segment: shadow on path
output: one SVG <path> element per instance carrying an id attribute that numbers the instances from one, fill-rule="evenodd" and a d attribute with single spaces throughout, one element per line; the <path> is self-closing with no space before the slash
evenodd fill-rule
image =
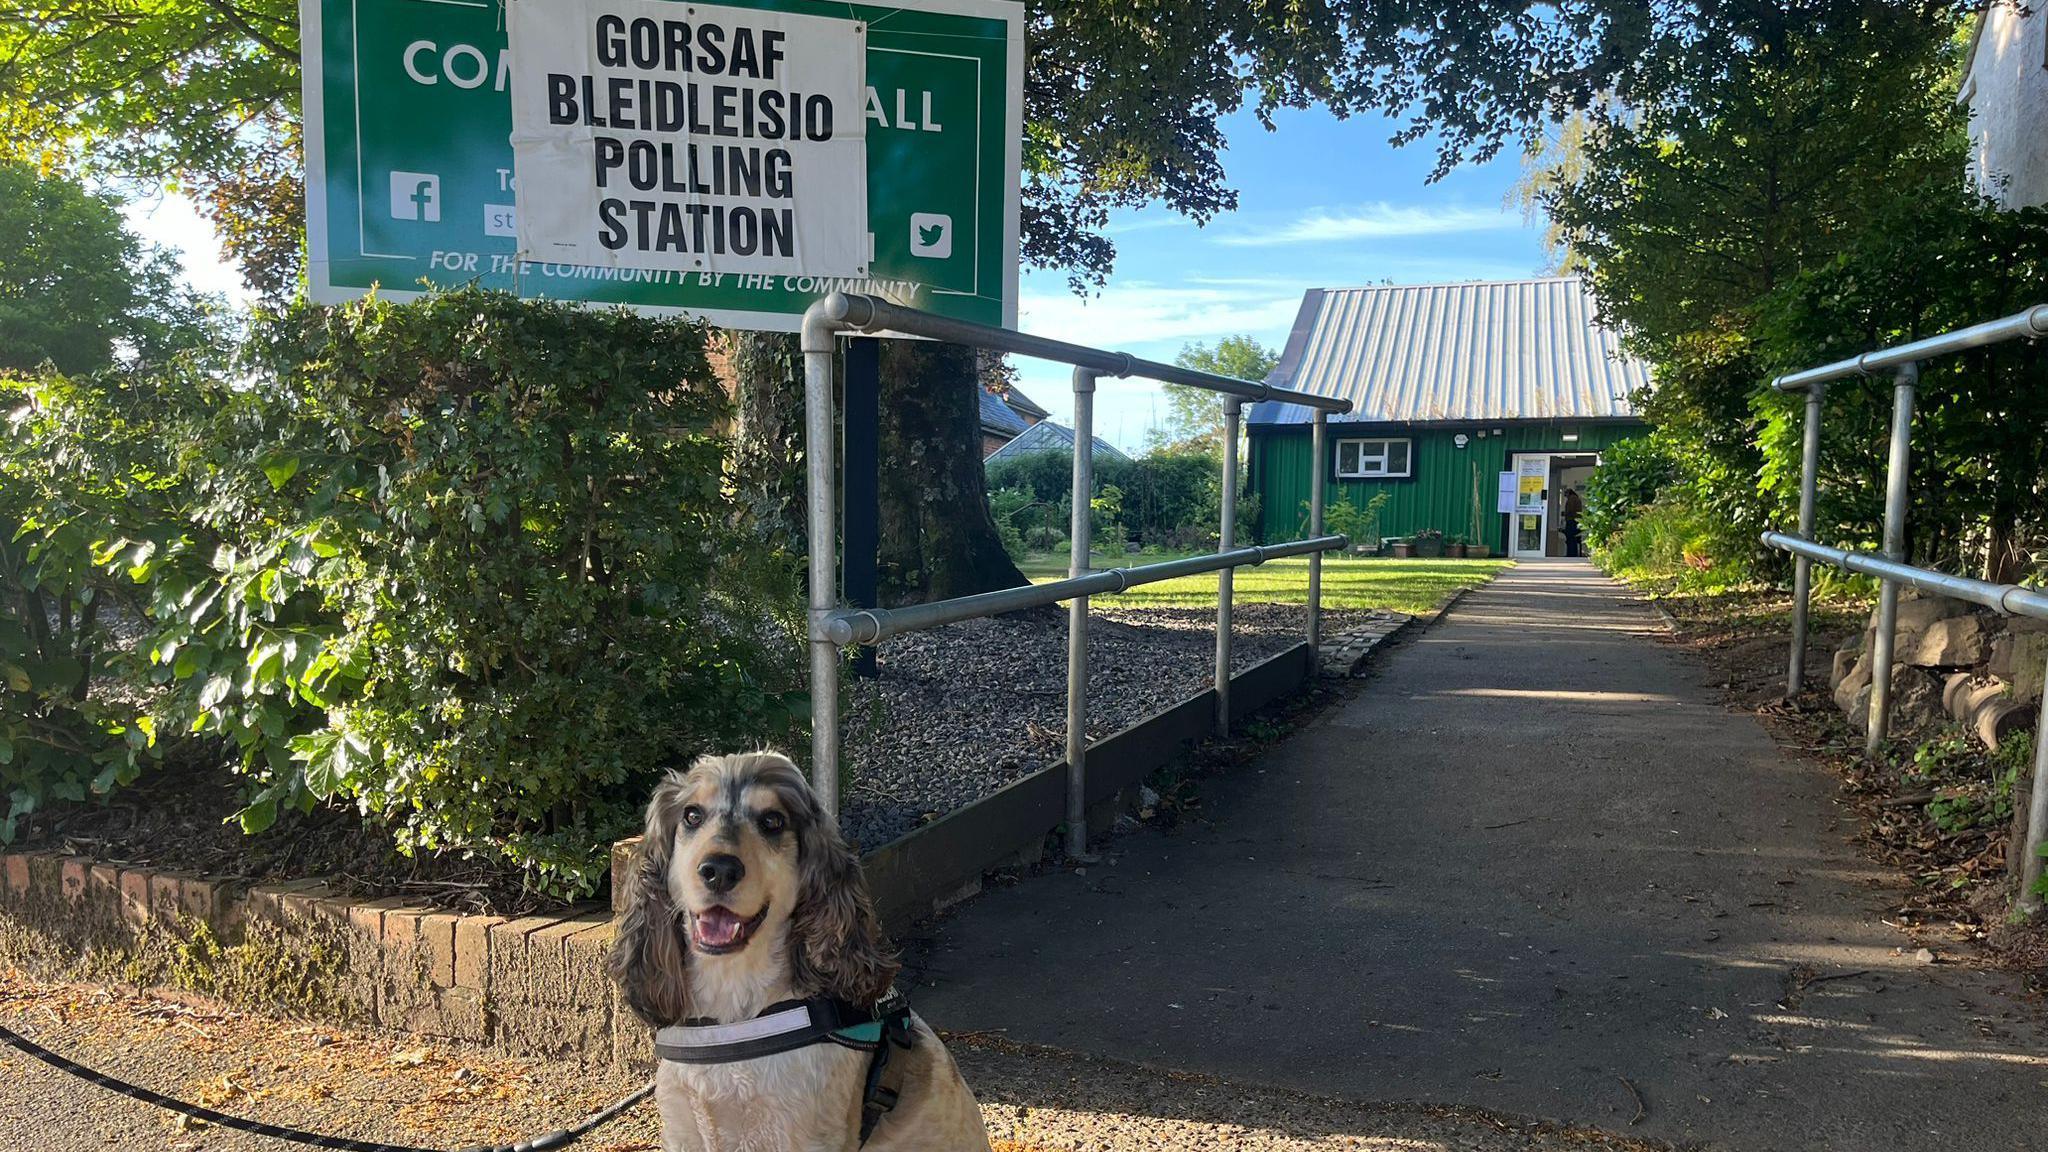
<path id="1" fill-rule="evenodd" d="M 1892 879 L 1848 845 L 1830 778 L 1781 754 L 1753 720 L 1719 708 L 1697 667 L 1663 644 L 1655 615 L 1584 563 L 1550 561 L 1513 569 L 1386 659 L 1369 688 L 1261 758 L 1206 788 L 1208 825 L 1137 833 L 1114 844 L 1118 863 L 1034 879 L 984 896 L 936 929 L 913 995 L 926 1017 L 950 1030 L 1004 1029 L 1008 1039 L 1354 1099 L 1466 1105 L 1732 1149 L 2048 1148 L 2048 1032 L 2014 980 L 1914 961 L 1879 918 Z"/>

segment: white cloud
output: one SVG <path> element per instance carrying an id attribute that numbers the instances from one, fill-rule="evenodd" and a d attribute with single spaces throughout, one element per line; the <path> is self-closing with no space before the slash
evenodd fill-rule
<path id="1" fill-rule="evenodd" d="M 1284 336 L 1298 310 L 1306 283 L 1263 282 L 1251 285 L 1165 286 L 1134 281 L 1108 286 L 1098 294 L 1080 298 L 1068 292 L 1025 292 L 1020 299 L 1020 327 L 1026 331 L 1091 346 L 1159 355 L 1159 350 L 1136 347 L 1149 344 L 1172 344 L 1169 353 L 1184 341 L 1211 340 L 1228 334 L 1251 333 L 1269 342 Z"/>
<path id="2" fill-rule="evenodd" d="M 1461 206 L 1406 206 L 1380 202 L 1336 211 L 1318 207 L 1285 224 L 1263 230 L 1235 232 L 1218 237 L 1218 243 L 1233 246 L 1269 246 L 1401 238 L 1514 229 L 1526 226 L 1519 211 Z"/>

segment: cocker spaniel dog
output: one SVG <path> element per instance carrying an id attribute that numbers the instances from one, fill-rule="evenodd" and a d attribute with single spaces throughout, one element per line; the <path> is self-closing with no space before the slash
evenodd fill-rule
<path id="1" fill-rule="evenodd" d="M 818 807 L 803 775 L 784 755 L 765 753 L 699 758 L 686 773 L 670 773 L 652 796 L 610 965 L 631 1009 L 656 1029 L 657 1092 L 665 1152 L 987 1152 L 990 1146 L 976 1101 L 935 1033 L 892 994 L 897 957 L 884 941 L 854 853 Z"/>

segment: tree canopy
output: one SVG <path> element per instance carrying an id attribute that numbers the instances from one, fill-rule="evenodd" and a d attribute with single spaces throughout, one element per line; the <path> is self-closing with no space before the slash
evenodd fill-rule
<path id="1" fill-rule="evenodd" d="M 1125 0 L 1034 0 L 1028 6 L 1023 256 L 1032 265 L 1070 270 L 1077 288 L 1104 278 L 1116 252 L 1103 230 L 1110 209 L 1158 202 L 1200 221 L 1236 205 L 1220 159 L 1226 143 L 1217 120 L 1249 104 L 1263 120 L 1280 108 L 1320 104 L 1341 115 L 1374 108 L 1404 118 L 1403 142 L 1437 136 L 1440 174 L 1461 160 L 1489 157 L 1507 142 L 1532 140 L 1545 124 L 1606 99 L 1625 107 L 1685 106 L 1795 37 L 1820 38 L 1878 12 L 1932 18 L 1968 7 L 1953 0 L 1786 0 L 1729 4 L 1715 0 L 1341 0 L 1308 6 L 1239 0 L 1210 4 L 1132 4 Z M 294 170 L 299 96 L 297 6 L 287 0 L 112 0 L 90 8 L 45 4 L 19 9 L 0 28 L 0 148 L 47 163 L 92 162 L 122 176 L 184 182 L 210 205 L 254 283 L 275 282 L 291 254 L 278 240 L 298 233 L 298 200 L 277 190 Z"/>
<path id="2" fill-rule="evenodd" d="M 47 361 L 66 373 L 84 372 L 111 366 L 118 359 L 154 361 L 203 341 L 210 303 L 180 286 L 176 259 L 170 252 L 146 247 L 126 229 L 116 201 L 63 178 L 44 177 L 26 163 L 0 161 L 0 369 L 32 370 Z"/>
<path id="3" fill-rule="evenodd" d="M 1189 447 L 1213 450 L 1219 445 L 1223 422 L 1223 398 L 1219 393 L 1178 385 L 1163 385 L 1169 408 L 1164 424 L 1151 434 L 1156 447 Z M 1262 383 L 1277 364 L 1278 354 L 1247 334 L 1222 337 L 1213 348 L 1203 341 L 1185 344 L 1174 361 L 1183 367 Z"/>
<path id="4" fill-rule="evenodd" d="M 2039 297 L 2048 245 L 2043 212 L 1999 213 L 1968 189 L 1964 113 L 1956 106 L 1960 27 L 1949 9 L 1846 4 L 1828 18 L 1789 28 L 1721 73 L 1671 99 L 1595 108 L 1573 154 L 1539 178 L 1537 192 L 1572 257 L 1589 265 L 1604 319 L 1622 329 L 1628 349 L 1651 362 L 1657 385 L 1641 400 L 1674 462 L 1684 499 L 1709 512 L 1724 554 L 1754 567 L 1757 529 L 1786 521 L 1796 500 L 1800 406 L 1767 386 L 1779 374 L 2009 313 Z M 2010 572 L 2013 533 L 2038 534 L 2039 445 L 2048 439 L 2048 381 L 2037 351 L 2016 348 L 1933 361 L 1924 366 L 1916 439 L 1921 479 L 1915 486 L 1915 554 L 1950 567 L 1981 558 L 1987 571 Z M 1849 544 L 1876 543 L 1890 390 L 1852 381 L 1828 390 L 1821 534 Z"/>

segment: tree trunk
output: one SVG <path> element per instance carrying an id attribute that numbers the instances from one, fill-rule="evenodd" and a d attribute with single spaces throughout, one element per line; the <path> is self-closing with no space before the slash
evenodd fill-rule
<path id="1" fill-rule="evenodd" d="M 880 592 L 884 604 L 905 604 L 1014 587 L 1028 582 L 1004 551 L 988 507 L 980 447 L 978 363 L 974 350 L 922 341 L 885 341 L 881 356 L 880 483 Z M 729 365 L 739 414 L 734 457 L 735 482 L 755 531 L 801 546 L 805 537 L 803 445 L 804 406 L 801 356 L 794 335 L 734 332 Z"/>
<path id="2" fill-rule="evenodd" d="M 951 598 L 1028 584 L 1005 551 L 989 510 L 980 444 L 979 393 L 981 386 L 977 354 L 970 348 L 928 342 L 884 341 L 881 360 L 880 582 L 885 605 Z"/>
<path id="3" fill-rule="evenodd" d="M 795 464 L 802 459 L 805 417 L 802 358 L 795 334 L 739 331 L 729 333 L 728 358 L 738 414 L 734 450 L 734 483 L 749 527 L 760 539 L 781 541 L 793 551 L 803 550 L 807 529 L 804 500 L 804 471 Z"/>

